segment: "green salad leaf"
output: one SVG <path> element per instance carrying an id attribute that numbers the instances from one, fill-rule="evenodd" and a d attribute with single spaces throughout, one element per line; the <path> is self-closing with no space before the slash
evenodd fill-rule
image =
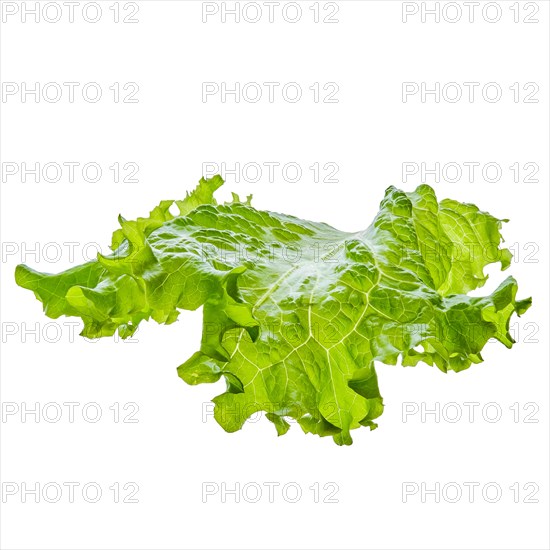
<path id="1" fill-rule="evenodd" d="M 76 316 L 84 320 L 83 337 L 131 336 L 140 322 L 149 319 L 168 324 L 176 320 L 180 310 L 204 309 L 201 348 L 178 368 L 178 375 L 190 385 L 226 380 L 227 390 L 214 398 L 216 420 L 229 433 L 240 429 L 250 415 L 263 410 L 281 436 L 289 429 L 288 419 L 293 417 L 305 432 L 332 436 L 337 444 L 352 444 L 350 431 L 363 425 L 373 429 L 383 410 L 374 361 L 413 367 L 420 361 L 456 373 L 482 361 L 481 350 L 491 337 L 511 348 L 510 315 L 524 313 L 532 299 L 516 300 L 517 282 L 509 276 L 487 297 L 469 297 L 467 293 L 485 284 L 484 266 L 498 261 L 505 270 L 511 263 L 511 253 L 501 246 L 501 221 L 471 205 L 447 199 L 438 202 L 433 189 L 423 184 L 410 194 L 389 186 L 373 223 L 364 231 L 348 234 L 323 223 L 307 221 L 284 214 L 257 210 L 234 194 L 232 203 L 218 204 L 213 194 L 223 183 L 221 176 L 201 180 L 197 188 L 180 201 L 163 201 L 145 218 L 129 221 L 119 217 L 120 228 L 112 235 L 112 254 L 57 274 L 40 273 L 22 264 L 16 267 L 16 283 L 34 292 L 49 317 Z M 169 210 L 174 203 L 180 211 L 176 217 Z"/>

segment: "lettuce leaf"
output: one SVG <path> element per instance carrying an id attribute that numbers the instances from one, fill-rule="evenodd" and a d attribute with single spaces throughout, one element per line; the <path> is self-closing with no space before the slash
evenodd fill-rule
<path id="1" fill-rule="evenodd" d="M 200 349 L 177 369 L 179 376 L 189 384 L 212 383 L 224 376 L 228 390 L 214 398 L 216 419 L 227 432 L 238 431 L 252 414 L 263 410 L 281 436 L 289 430 L 288 418 L 294 418 L 306 433 L 332 436 L 337 444 L 352 444 L 350 431 L 365 425 L 372 430 L 383 410 L 374 361 L 413 367 L 420 361 L 442 370 L 459 372 L 482 360 L 481 351 L 491 337 L 510 347 L 514 342 L 509 332 L 510 315 L 527 311 L 532 299 L 516 300 L 517 282 L 509 276 L 487 297 L 469 297 L 467 293 L 485 284 L 484 266 L 499 261 L 503 270 L 510 266 L 511 253 L 501 246 L 501 221 L 471 205 L 446 199 L 438 203 L 433 188 L 423 184 L 410 194 L 389 186 L 373 223 L 364 232 L 345 233 L 326 224 L 307 221 L 284 214 L 257 210 L 234 194 L 232 203 L 218 204 L 213 193 L 224 183 L 220 176 L 204 180 L 182 201 L 163 201 L 145 218 L 129 221 L 119 217 L 120 228 L 112 235 L 112 254 L 58 274 L 40 273 L 22 264 L 16 267 L 16 283 L 34 292 L 49 317 L 78 316 L 85 324 L 81 334 L 88 337 L 111 336 L 117 331 L 124 338 L 132 335 L 141 321 L 150 319 L 168 324 L 176 320 L 180 310 L 203 308 L 203 331 Z M 169 209 L 175 203 L 180 215 L 173 216 Z"/>

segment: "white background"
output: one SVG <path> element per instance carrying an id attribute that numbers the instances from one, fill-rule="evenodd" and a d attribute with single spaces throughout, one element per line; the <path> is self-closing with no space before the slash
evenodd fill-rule
<path id="1" fill-rule="evenodd" d="M 204 21 L 201 1 L 140 1 L 135 23 L 114 23 L 113 1 L 101 2 L 102 17 L 96 24 L 84 21 L 80 3 L 70 24 L 66 6 L 59 22 L 27 20 L 3 3 L 1 74 L 4 84 L 80 82 L 73 104 L 65 93 L 58 102 L 4 94 L 1 106 L 3 179 L 1 192 L 2 272 L 2 398 L 4 411 L 77 401 L 74 423 L 65 407 L 58 423 L 3 413 L 1 428 L 2 503 L 0 546 L 7 549 L 353 548 L 392 549 L 434 548 L 548 549 L 548 67 L 549 3 L 517 3 L 520 22 L 514 23 L 513 2 L 499 2 L 484 14 L 478 6 L 470 23 L 466 5 L 457 24 L 419 13 L 404 20 L 401 1 L 338 1 L 337 23 L 314 23 L 313 2 L 299 2 L 303 12 L 297 23 L 287 23 L 276 6 L 272 24 L 265 6 L 259 23 L 221 21 L 221 11 Z M 410 190 L 423 181 L 420 173 L 402 181 L 402 163 L 495 162 L 503 169 L 499 182 L 487 182 L 478 168 L 471 183 L 466 174 L 456 183 L 425 177 L 439 195 L 473 203 L 510 222 L 503 227 L 506 241 L 517 253 L 509 272 L 519 280 L 519 297 L 533 296 L 533 306 L 515 327 L 518 343 L 511 351 L 496 342 L 487 344 L 483 363 L 461 373 L 444 375 L 435 368 L 377 366 L 386 408 L 376 431 L 356 430 L 352 447 L 337 447 L 330 439 L 304 435 L 296 425 L 282 438 L 264 417 L 227 435 L 208 414 L 210 399 L 223 391 L 224 383 L 191 387 L 178 380 L 175 368 L 199 348 L 201 312 L 184 312 L 173 326 L 143 323 L 132 342 L 89 342 L 71 334 L 70 319 L 49 320 L 31 293 L 14 285 L 13 270 L 21 261 L 42 271 L 58 272 L 94 254 L 96 242 L 106 251 L 119 212 L 128 218 L 145 214 L 162 199 L 183 197 L 203 174 L 203 163 L 298 162 L 304 175 L 294 184 L 277 171 L 275 181 L 238 182 L 229 174 L 219 197 L 253 192 L 255 206 L 329 223 L 343 230 L 361 230 L 370 224 L 387 185 Z M 77 168 L 75 182 L 21 180 L 21 173 L 6 177 L 6 163 L 97 162 L 104 174 L 98 183 L 86 182 Z M 272 104 L 265 96 L 256 103 L 201 96 L 203 83 L 281 82 Z M 473 102 L 402 96 L 402 83 L 478 82 Z M 401 417 L 406 401 L 429 407 L 478 402 L 472 423 L 463 404 L 461 420 L 453 424 L 451 407 L 436 423 L 434 415 Z M 78 482 L 73 503 L 65 492 L 56 504 L 40 496 L 6 495 L 5 488 Z M 462 499 L 452 504 L 453 494 L 402 497 L 403 482 L 431 488 L 457 482 L 463 489 Z M 252 503 L 253 488 L 236 503 L 234 495 L 220 493 L 222 485 L 254 483 L 265 489 L 259 502 Z M 115 183 L 109 165 L 136 162 L 138 183 Z M 338 103 L 314 102 L 311 84 L 336 82 Z M 137 103 L 114 102 L 110 85 L 137 82 Z M 311 164 L 337 163 L 336 183 L 312 181 Z M 137 484 L 137 503 L 115 503 L 111 485 Z M 537 163 L 536 182 L 514 182 L 511 164 Z M 113 404 L 137 403 L 136 423 L 114 420 Z M 304 97 L 295 104 L 282 99 L 280 89 L 288 82 L 300 83 Z M 94 104 L 83 100 L 80 89 L 90 81 L 102 86 L 103 98 Z M 81 493 L 85 483 L 98 483 L 104 493 L 97 503 L 86 502 Z M 490 81 L 502 87 L 502 99 L 491 104 L 480 91 Z M 281 488 L 292 481 L 304 491 L 296 504 L 282 497 Z M 500 500 L 491 504 L 480 489 L 490 481 L 503 489 Z M 85 403 L 97 403 L 103 415 L 95 424 L 82 418 Z M 503 410 L 500 421 L 489 422 L 481 411 L 488 402 Z M 485 295 L 507 276 L 492 265 Z M 538 103 L 525 103 L 524 83 L 536 82 Z M 326 483 L 336 483 L 336 503 L 324 502 Z M 219 486 L 219 493 L 203 499 L 203 482 Z M 536 403 L 535 423 L 526 421 L 526 403 Z M 472 503 L 463 483 L 479 483 Z M 119 2 L 120 18 L 133 11 L 129 3 Z M 539 487 L 532 503 L 523 502 L 531 491 L 528 482 Z M 320 2 L 321 20 L 333 10 L 329 3 Z M 280 482 L 270 503 L 266 483 Z M 508 87 L 520 83 L 519 103 Z M 309 487 L 319 482 L 321 503 Z M 519 503 L 508 487 L 519 483 Z M 68 242 L 75 243 L 74 259 L 68 255 Z M 519 423 L 509 407 L 519 406 Z M 39 334 L 25 334 L 38 324 Z"/>

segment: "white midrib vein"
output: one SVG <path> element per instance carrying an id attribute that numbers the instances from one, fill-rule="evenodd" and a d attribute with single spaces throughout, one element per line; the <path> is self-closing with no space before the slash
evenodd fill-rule
<path id="1" fill-rule="evenodd" d="M 252 307 L 252 314 L 273 294 L 278 290 L 283 282 L 295 271 L 301 266 L 297 263 L 280 276 L 267 290 Z M 238 351 L 245 332 L 244 328 L 239 335 L 234 351 L 230 356 L 230 362 Z M 318 258 L 321 262 L 323 261 L 335 253 L 334 248 Z M 310 326 L 309 329 L 311 332 L 311 325 L 310 321 L 311 317 L 311 310 L 312 304 L 310 298 L 310 302 L 308 305 L 308 318 Z M 297 349 L 295 348 L 293 352 Z"/>

